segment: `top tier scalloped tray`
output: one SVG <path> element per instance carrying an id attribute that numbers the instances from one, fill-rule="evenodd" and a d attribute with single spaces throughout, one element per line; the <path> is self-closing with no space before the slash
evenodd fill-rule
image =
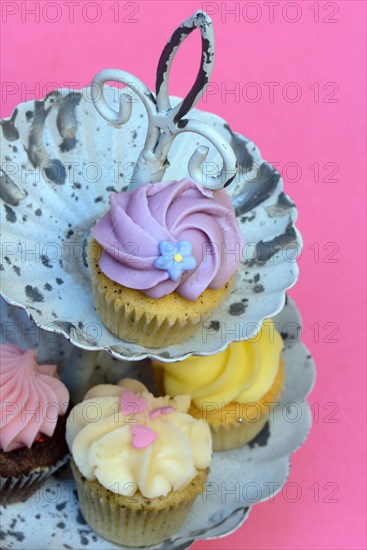
<path id="1" fill-rule="evenodd" d="M 129 121 L 120 128 L 114 128 L 98 115 L 90 99 L 90 88 L 81 91 L 59 90 L 50 93 L 44 100 L 27 102 L 19 105 L 10 118 L 2 121 L 1 145 L 2 253 L 2 294 L 9 303 L 23 307 L 39 327 L 63 334 L 76 346 L 89 350 L 104 349 L 120 359 L 139 360 L 149 356 L 164 361 L 176 361 L 193 353 L 205 355 L 218 353 L 234 340 L 250 338 L 258 331 L 262 319 L 277 313 L 284 304 L 285 291 L 295 283 L 298 273 L 296 258 L 301 248 L 301 238 L 294 226 L 296 208 L 288 196 L 284 194 L 282 180 L 274 168 L 262 159 L 256 146 L 244 137 L 231 131 L 227 123 L 216 115 L 193 109 L 193 117 L 208 123 L 229 140 L 236 154 L 239 170 L 235 180 L 227 189 L 235 207 L 239 224 L 245 240 L 237 286 L 222 305 L 194 336 L 181 344 L 162 349 L 152 349 L 120 341 L 105 328 L 96 314 L 84 254 L 86 238 L 92 225 L 108 208 L 109 192 L 126 188 L 137 153 L 143 146 L 147 123 L 142 105 L 137 101 Z M 206 143 L 200 136 L 182 134 L 172 145 L 165 180 L 179 179 L 187 175 L 187 163 L 194 146 Z M 106 87 L 105 94 L 110 104 L 118 106 L 119 88 Z M 207 160 L 218 164 L 216 153 L 210 150 Z"/>
<path id="2" fill-rule="evenodd" d="M 258 331 L 262 320 L 277 313 L 284 305 L 285 291 L 296 282 L 298 271 L 295 262 L 301 247 L 300 236 L 295 228 L 296 208 L 283 191 L 283 184 L 277 171 L 262 159 L 256 146 L 244 137 L 233 132 L 225 121 L 215 115 L 192 109 L 203 94 L 211 74 L 215 50 L 212 20 L 200 9 L 177 28 L 163 50 L 158 63 L 155 95 L 135 76 L 117 69 L 103 70 L 94 77 L 91 87 L 79 91 L 55 90 L 43 99 L 20 104 L 9 119 L 1 120 L 1 198 L 3 202 L 2 291 L 7 302 L 24 307 L 36 324 L 44 329 L 64 334 L 74 345 L 87 350 L 106 350 L 120 359 L 135 360 L 152 357 L 165 361 L 178 361 L 194 353 L 205 355 L 218 353 L 235 340 L 248 339 Z M 109 192 L 135 188 L 145 183 L 180 179 L 189 175 L 204 187 L 218 189 L 226 185 L 244 238 L 244 249 L 234 252 L 241 255 L 241 265 L 233 290 L 217 311 L 185 342 L 162 349 L 152 349 L 119 340 L 102 325 L 94 309 L 86 258 L 86 242 L 91 226 L 108 210 Z M 168 96 L 168 81 L 171 64 L 179 46 L 195 29 L 201 33 L 201 63 L 194 83 L 184 100 Z M 112 80 L 126 86 L 123 91 L 103 84 Z M 226 250 L 222 252 L 222 261 L 233 251 Z"/>

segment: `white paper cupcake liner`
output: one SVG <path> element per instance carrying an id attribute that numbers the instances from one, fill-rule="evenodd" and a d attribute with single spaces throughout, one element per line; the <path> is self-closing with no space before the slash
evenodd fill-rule
<path id="1" fill-rule="evenodd" d="M 167 539 L 180 529 L 197 495 L 190 499 L 185 500 L 175 505 L 164 508 L 151 510 L 135 509 L 122 505 L 117 496 L 110 492 L 111 498 L 106 498 L 106 492 L 100 493 L 101 487 L 98 483 L 86 480 L 71 460 L 72 470 L 75 478 L 80 508 L 86 522 L 101 536 L 110 541 L 120 545 L 136 547 L 149 546 L 160 543 Z"/>
<path id="2" fill-rule="evenodd" d="M 70 455 L 68 453 L 54 465 L 49 467 L 34 468 L 29 474 L 23 474 L 18 477 L 0 477 L 0 490 L 1 488 L 0 504 L 9 504 L 17 502 L 24 502 L 40 488 L 47 479 L 68 461 Z"/>

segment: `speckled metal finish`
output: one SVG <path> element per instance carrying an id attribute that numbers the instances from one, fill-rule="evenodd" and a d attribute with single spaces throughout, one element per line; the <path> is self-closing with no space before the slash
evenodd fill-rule
<path id="1" fill-rule="evenodd" d="M 195 540 L 215 538 L 229 534 L 240 526 L 246 519 L 252 505 L 273 497 L 284 485 L 288 476 L 290 455 L 304 443 L 311 425 L 311 416 L 306 397 L 313 385 L 315 373 L 313 360 L 299 338 L 301 331 L 301 321 L 297 310 L 293 303 L 288 299 L 283 311 L 275 318 L 276 326 L 282 334 L 285 345 L 283 356 L 285 366 L 286 382 L 284 390 L 274 411 L 274 417 L 251 444 L 241 449 L 214 454 L 208 481 L 206 496 L 197 499 L 182 529 L 176 536 L 157 547 L 163 550 L 176 550 L 188 548 Z M 95 550 L 121 548 L 98 537 L 85 523 L 79 511 L 72 477 L 68 469 L 58 473 L 37 493 L 25 503 L 1 507 L 1 525 L 0 538 L 2 548 L 22 550 L 72 548 L 89 548 Z M 149 384 L 149 369 L 139 363 L 130 367 L 126 375 L 137 376 Z"/>
<path id="2" fill-rule="evenodd" d="M 71 395 L 72 402 L 76 403 L 83 398 L 88 389 L 94 385 L 101 383 L 114 383 L 124 377 L 128 363 L 116 359 L 104 351 L 96 352 L 86 352 L 74 346 L 63 335 L 42 330 L 31 321 L 22 308 L 11 306 L 0 297 L 0 344 L 14 344 L 24 348 L 36 349 L 40 363 L 53 363 L 57 365 L 60 377 L 67 386 Z"/>
<path id="3" fill-rule="evenodd" d="M 294 226 L 296 207 L 284 193 L 281 178 L 274 168 L 262 160 L 259 151 L 253 143 L 233 132 L 224 121 L 215 115 L 194 109 L 193 117 L 205 121 L 231 142 L 240 166 L 236 178 L 227 189 L 235 205 L 238 221 L 245 240 L 245 248 L 240 251 L 242 262 L 237 285 L 223 304 L 195 335 L 183 343 L 163 349 L 150 349 L 120 341 L 103 326 L 95 312 L 85 256 L 85 243 L 91 227 L 108 208 L 109 192 L 125 189 L 130 178 L 137 155 L 143 146 L 147 125 L 145 111 L 140 103 L 135 103 L 131 119 L 118 130 L 101 118 L 91 102 L 90 88 L 79 91 L 60 90 L 50 93 L 43 101 L 32 101 L 20 104 L 10 119 L 2 121 L 1 138 L 2 257 L 0 265 L 3 295 L 8 302 L 25 308 L 36 324 L 45 329 L 62 334 L 78 347 L 90 350 L 106 350 L 121 359 L 139 360 L 149 356 L 165 361 L 179 360 L 193 353 L 206 355 L 221 352 L 232 340 L 249 338 L 258 330 L 262 319 L 278 312 L 284 304 L 285 290 L 294 284 L 299 274 L 295 260 L 301 248 L 301 239 Z M 183 133 L 173 144 L 169 156 L 170 164 L 165 173 L 166 181 L 187 177 L 187 164 L 193 148 L 204 143 L 204 138 Z M 111 106 L 118 106 L 118 88 L 107 87 L 105 93 Z M 209 168 L 219 162 L 214 151 L 210 151 L 207 160 Z M 171 98 L 172 105 L 180 100 Z"/>

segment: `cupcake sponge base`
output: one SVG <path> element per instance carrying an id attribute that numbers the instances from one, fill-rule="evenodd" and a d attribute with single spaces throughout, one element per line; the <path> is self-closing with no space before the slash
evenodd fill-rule
<path id="1" fill-rule="evenodd" d="M 23 474 L 17 477 L 12 476 L 4 477 L 0 477 L 0 486 L 1 490 L 0 495 L 0 505 L 6 505 L 25 501 L 29 498 L 38 490 L 39 490 L 48 478 L 68 461 L 70 455 L 66 455 L 63 459 L 59 460 L 55 465 L 48 467 L 35 468 L 27 474 Z"/>
<path id="2" fill-rule="evenodd" d="M 281 360 L 276 377 L 270 389 L 258 402 L 254 403 L 242 404 L 234 402 L 229 403 L 214 413 L 209 413 L 205 417 L 211 429 L 213 444 L 213 450 L 218 451 L 229 450 L 243 446 L 252 441 L 261 431 L 264 427 L 270 416 L 270 411 L 277 402 L 284 385 L 284 368 Z M 188 412 L 196 418 L 203 418 L 203 412 L 192 403 Z"/>
<path id="3" fill-rule="evenodd" d="M 183 488 L 172 492 L 166 496 L 152 499 L 145 498 L 139 491 L 131 496 L 124 496 L 113 493 L 105 488 L 96 480 L 90 481 L 83 477 L 77 466 L 72 460 L 71 465 L 76 482 L 80 508 L 85 520 L 99 535 L 114 543 L 126 546 L 149 546 L 162 542 L 170 537 L 179 530 L 185 518 L 197 495 L 202 493 L 208 470 L 201 470 L 194 479 Z"/>
<path id="4" fill-rule="evenodd" d="M 87 260 L 91 276 L 95 307 L 100 318 L 110 331 L 124 341 L 152 348 L 158 348 L 179 343 L 187 339 L 198 330 L 200 324 L 209 318 L 213 312 L 224 300 L 232 283 L 233 277 L 229 282 L 219 289 L 206 289 L 195 302 L 184 299 L 175 292 L 158 299 L 150 298 L 140 291 L 128 288 L 109 279 L 100 269 L 99 260 L 104 249 L 92 238 L 88 245 Z"/>

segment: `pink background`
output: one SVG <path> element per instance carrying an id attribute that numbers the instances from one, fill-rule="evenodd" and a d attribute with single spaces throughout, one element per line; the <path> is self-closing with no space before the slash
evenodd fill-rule
<path id="1" fill-rule="evenodd" d="M 364 549 L 366 544 L 364 521 L 365 508 L 365 378 L 364 275 L 365 259 L 363 211 L 365 200 L 365 73 L 365 27 L 366 5 L 364 1 L 319 2 L 319 13 L 315 13 L 315 2 L 275 2 L 273 21 L 266 2 L 119 2 L 119 15 L 115 10 L 118 3 L 107 0 L 98 2 L 100 13 L 87 1 L 75 3 L 74 23 L 70 21 L 68 8 L 60 1 L 58 13 L 53 3 L 43 0 L 39 22 L 24 10 L 34 8 L 35 2 L 3 2 L 2 116 L 8 116 L 19 101 L 41 97 L 53 88 L 73 82 L 75 89 L 86 85 L 97 71 L 114 66 L 132 72 L 153 88 L 157 60 L 163 45 L 176 26 L 197 9 L 206 5 L 215 23 L 217 50 L 211 93 L 201 107 L 225 117 L 235 130 L 253 139 L 260 147 L 264 158 L 276 164 L 283 174 L 285 189 L 299 206 L 298 226 L 304 237 L 304 248 L 300 261 L 301 278 L 291 293 L 302 313 L 304 322 L 303 339 L 312 351 L 318 367 L 317 384 L 310 397 L 315 423 L 307 443 L 293 456 L 289 481 L 297 484 L 302 493 L 297 502 L 289 502 L 280 494 L 271 502 L 255 506 L 247 523 L 233 535 L 221 540 L 197 542 L 195 549 Z M 172 74 L 171 93 L 183 96 L 193 81 L 198 59 L 198 35 L 182 47 Z M 278 82 L 271 101 L 268 82 Z M 234 88 L 237 81 L 239 97 L 224 92 Z M 228 12 L 237 6 L 237 16 Z M 319 162 L 319 179 L 314 173 Z M 319 498 L 315 497 L 315 488 L 319 486 Z M 100 16 L 100 20 L 92 24 L 94 16 Z M 8 11 L 18 12 L 6 17 Z"/>

